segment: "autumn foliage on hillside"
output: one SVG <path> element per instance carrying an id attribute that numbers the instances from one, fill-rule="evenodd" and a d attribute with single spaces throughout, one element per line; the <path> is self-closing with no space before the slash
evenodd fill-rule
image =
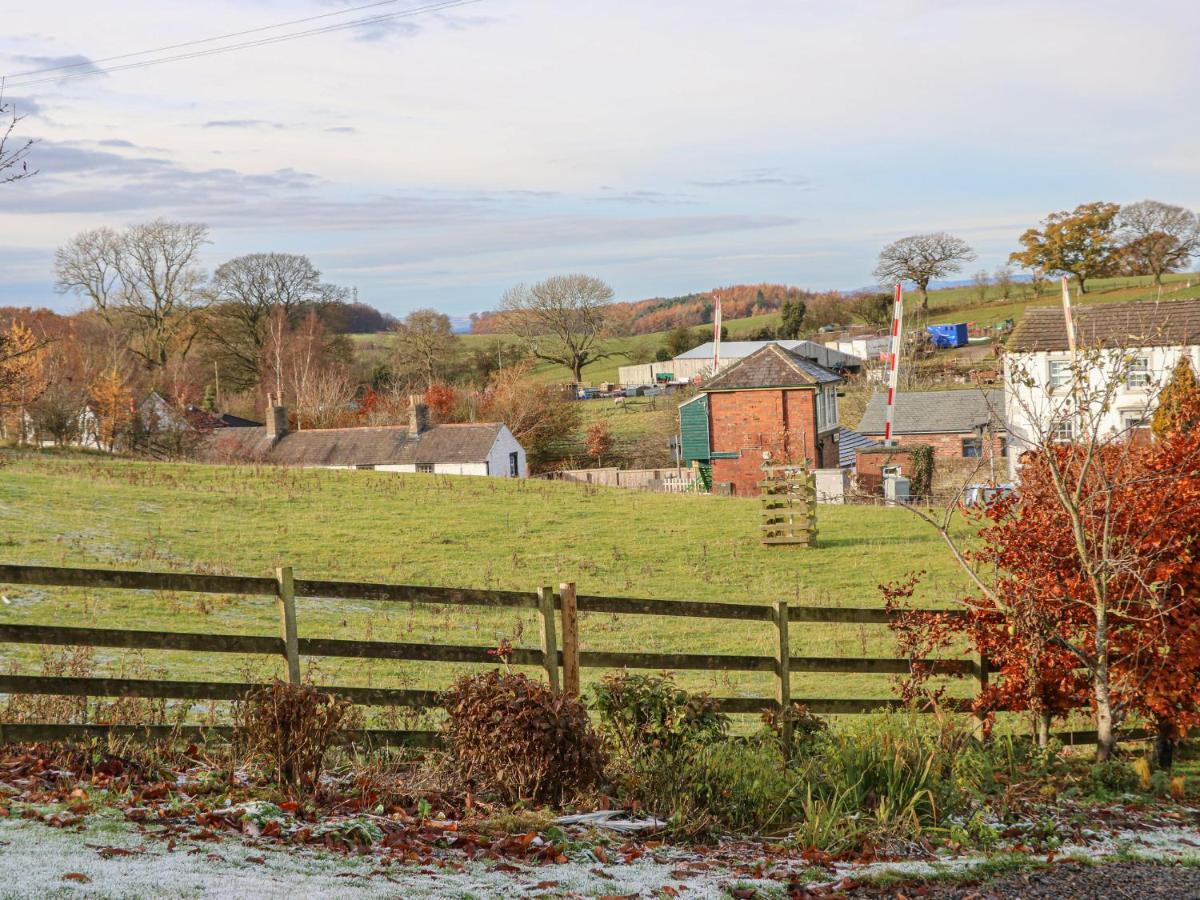
<path id="1" fill-rule="evenodd" d="M 1173 740 L 1200 723 L 1200 430 L 1185 427 L 1162 435 L 1152 442 L 1123 440 L 1090 447 L 1078 444 L 1050 446 L 1024 455 L 1019 494 L 993 502 L 981 514 L 980 545 L 969 554 L 976 572 L 995 573 L 980 582 L 981 592 L 962 601 L 966 616 L 954 617 L 902 611 L 913 582 L 885 587 L 889 606 L 900 614 L 896 626 L 903 651 L 916 658 L 931 657 L 964 639 L 988 659 L 993 674 L 988 688 L 976 699 L 976 711 L 984 715 L 1003 710 L 1032 712 L 1043 740 L 1051 720 L 1083 705 L 1110 716 L 1115 729 L 1135 718 L 1156 726 L 1161 737 Z M 911 695 L 927 687 L 928 668 L 917 667 L 907 687 Z M 1193 389 L 1185 401 L 1191 408 L 1184 421 L 1200 417 L 1200 392 Z"/>
<path id="2" fill-rule="evenodd" d="M 712 323 L 715 294 L 721 295 L 723 318 L 728 319 L 741 318 L 773 312 L 779 309 L 785 299 L 803 299 L 813 295 L 798 288 L 777 284 L 762 283 L 720 287 L 708 292 L 677 297 L 614 302 L 608 306 L 608 330 L 611 335 L 624 336 L 661 332 L 682 326 L 692 326 Z M 512 332 L 511 314 L 504 311 L 476 313 L 471 316 L 471 331 L 475 334 Z"/>

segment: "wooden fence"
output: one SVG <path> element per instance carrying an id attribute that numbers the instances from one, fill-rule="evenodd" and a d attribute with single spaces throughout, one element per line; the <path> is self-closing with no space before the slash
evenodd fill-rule
<path id="1" fill-rule="evenodd" d="M 574 583 L 527 592 L 298 579 L 290 567 L 277 568 L 275 578 L 246 576 L 0 565 L 0 584 L 202 593 L 275 597 L 279 617 L 280 637 L 0 623 L 0 643 L 82 646 L 282 656 L 290 682 L 299 683 L 301 656 L 487 664 L 497 660 L 489 647 L 298 637 L 296 598 L 324 598 L 396 603 L 518 608 L 538 611 L 541 649 L 514 648 L 510 660 L 514 665 L 541 666 L 552 689 L 579 693 L 581 668 L 746 672 L 766 672 L 774 674 L 775 697 L 718 697 L 718 709 L 730 713 L 759 713 L 803 703 L 816 714 L 853 714 L 900 706 L 899 699 L 838 699 L 792 695 L 791 673 L 908 674 L 913 661 L 905 658 L 791 656 L 789 626 L 793 623 L 888 624 L 890 615 L 881 608 L 790 607 L 784 600 L 768 605 L 680 600 L 645 599 L 577 594 Z M 580 650 L 578 613 L 685 617 L 762 623 L 773 628 L 773 655 L 692 654 L 592 651 Z M 251 683 L 93 677 L 0 675 L 0 693 L 235 701 L 257 685 Z M 108 733 L 169 734 L 175 726 L 28 724 L 0 724 L 0 741 L 48 740 Z M 437 690 L 325 686 L 327 690 L 360 705 L 429 708 L 437 705 Z M 347 735 L 365 743 L 429 745 L 435 732 L 372 729 Z M 978 690 L 987 685 L 986 660 L 951 659 L 931 663 L 934 673 L 974 676 Z M 194 725 L 181 728 L 186 733 L 229 730 Z M 1068 737 L 1086 742 L 1087 733 L 1073 733 Z"/>

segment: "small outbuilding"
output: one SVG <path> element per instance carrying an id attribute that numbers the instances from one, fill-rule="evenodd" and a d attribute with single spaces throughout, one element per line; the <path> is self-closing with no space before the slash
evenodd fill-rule
<path id="1" fill-rule="evenodd" d="M 684 464 L 698 466 L 701 482 L 711 486 L 714 491 L 744 496 L 758 495 L 764 461 L 780 464 L 805 461 L 810 468 L 838 468 L 837 386 L 843 381 L 839 374 L 778 344 L 770 342 L 701 385 L 700 394 L 680 406 L 681 453 Z"/>

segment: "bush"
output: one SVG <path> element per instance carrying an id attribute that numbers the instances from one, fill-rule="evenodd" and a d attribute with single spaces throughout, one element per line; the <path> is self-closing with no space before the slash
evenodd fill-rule
<path id="1" fill-rule="evenodd" d="M 711 740 L 725 736 L 730 719 L 717 711 L 715 701 L 706 694 L 692 694 L 676 686 L 671 675 L 634 675 L 623 672 L 603 677 L 592 689 L 591 707 L 599 714 L 603 733 L 616 750 L 631 761 L 659 753 L 674 754 L 691 742 Z"/>
<path id="2" fill-rule="evenodd" d="M 1139 775 L 1132 766 L 1123 760 L 1110 759 L 1104 762 L 1094 763 L 1089 769 L 1087 779 L 1087 789 L 1089 794 L 1105 800 L 1114 795 L 1122 795 L 1134 792 L 1139 788 Z"/>
<path id="3" fill-rule="evenodd" d="M 251 690 L 233 708 L 235 747 L 253 763 L 269 769 L 277 783 L 297 794 L 316 789 L 329 750 L 340 740 L 341 731 L 354 720 L 353 706 L 347 701 L 309 685 L 295 685 L 276 680 L 270 684 Z"/>
<path id="4" fill-rule="evenodd" d="M 495 670 L 483 674 L 460 677 L 441 698 L 449 716 L 443 731 L 452 756 L 467 780 L 507 802 L 528 801 L 559 804 L 575 793 L 593 787 L 601 781 L 605 761 L 601 745 L 581 701 L 568 695 L 554 695 L 545 684 L 517 674 Z"/>

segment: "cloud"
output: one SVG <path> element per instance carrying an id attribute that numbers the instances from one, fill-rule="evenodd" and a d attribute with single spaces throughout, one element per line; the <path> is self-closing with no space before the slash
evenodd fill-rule
<path id="1" fill-rule="evenodd" d="M 703 188 L 731 188 L 761 186 L 799 187 L 811 187 L 811 181 L 806 178 L 787 175 L 777 169 L 769 168 L 751 169 L 743 175 L 721 179 L 711 180 L 694 180 L 687 182 L 691 185 Z"/>
<path id="2" fill-rule="evenodd" d="M 46 70 L 55 70 L 64 74 L 93 73 L 103 73 L 102 69 L 93 63 L 91 59 L 81 54 L 73 54 L 60 56 L 38 55 L 21 55 L 14 58 L 22 65 L 31 67 L 24 72 L 14 73 L 14 77 L 18 77 L 46 72 Z"/>
<path id="3" fill-rule="evenodd" d="M 383 19 L 378 21 L 366 23 L 353 29 L 352 32 L 356 40 L 364 42 L 377 42 L 387 40 L 395 37 L 406 38 L 415 36 L 422 31 L 420 26 L 412 22 L 393 19 Z"/>
<path id="4" fill-rule="evenodd" d="M 204 123 L 202 127 L 209 128 L 256 129 L 256 128 L 285 129 L 285 124 L 259 119 L 227 119 L 223 120 L 211 120 Z"/>
<path id="5" fill-rule="evenodd" d="M 3 104 L 7 112 L 22 117 L 38 117 L 43 111 L 43 106 L 37 101 L 29 97 L 10 96 L 6 94 L 3 98 Z"/>
<path id="6" fill-rule="evenodd" d="M 340 134 L 353 134 L 358 132 L 357 128 L 350 126 L 333 126 L 325 129 L 326 132 Z"/>

